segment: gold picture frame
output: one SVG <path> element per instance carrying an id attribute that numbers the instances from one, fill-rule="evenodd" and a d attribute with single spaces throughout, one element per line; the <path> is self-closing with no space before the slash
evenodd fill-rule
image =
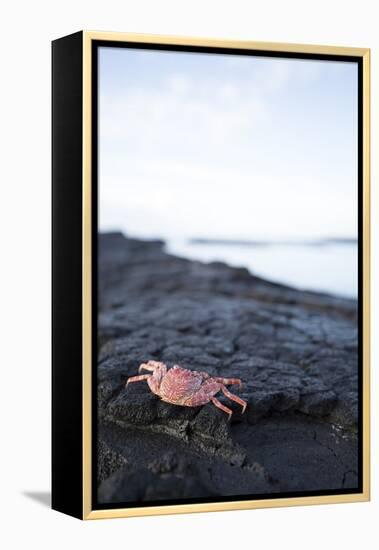
<path id="1" fill-rule="evenodd" d="M 80 280 L 80 336 L 82 344 L 70 369 L 76 380 L 74 389 L 64 385 L 71 383 L 63 380 L 61 356 L 65 344 L 60 342 L 63 321 L 54 321 L 63 307 L 58 294 L 64 292 L 67 281 L 58 273 L 64 263 L 56 250 L 55 279 L 56 296 L 53 289 L 53 333 L 56 350 L 53 354 L 53 434 L 53 508 L 84 519 L 95 519 L 232 510 L 369 501 L 370 497 L 370 207 L 370 49 L 362 48 L 228 40 L 93 31 L 84 31 L 53 42 L 53 192 L 57 196 L 53 200 L 55 221 L 54 245 L 57 249 L 63 236 L 63 208 L 61 197 L 65 190 L 56 190 L 69 176 L 62 164 L 68 159 L 59 160 L 65 139 L 59 135 L 61 118 L 59 98 L 54 100 L 70 70 L 61 67 L 72 62 L 74 56 L 77 69 L 70 69 L 81 75 L 81 113 L 78 106 L 76 131 L 81 126 L 81 161 L 75 176 L 77 197 L 81 194 L 75 226 L 82 228 L 75 238 L 81 242 L 75 259 L 81 258 L 81 273 L 76 273 L 76 285 Z M 93 474 L 92 469 L 93 452 L 92 429 L 94 418 L 92 399 L 93 394 L 92 365 L 94 350 L 92 332 L 93 305 L 92 300 L 93 268 L 93 221 L 92 216 L 93 194 L 92 121 L 93 75 L 92 56 L 93 46 L 96 42 L 129 43 L 205 48 L 280 52 L 303 55 L 336 56 L 359 58 L 362 64 L 362 213 L 362 317 L 362 491 L 357 493 L 337 494 L 283 498 L 279 495 L 271 498 L 234 501 L 212 502 L 120 508 L 94 509 L 92 503 Z M 71 390 L 80 401 L 72 414 L 81 414 L 72 450 L 70 444 L 74 435 L 68 435 L 62 426 L 72 426 L 73 416 L 66 419 L 64 399 L 59 396 Z M 75 454 L 80 445 L 82 451 L 68 467 L 63 451 L 64 447 Z M 77 94 L 70 90 L 65 105 L 66 110 L 72 108 L 70 101 L 78 101 Z M 63 480 L 61 471 L 65 468 L 74 472 L 71 481 Z M 79 338 L 77 319 L 75 337 Z M 70 504 L 70 490 L 75 504 Z M 66 201 L 74 200 L 70 194 Z M 81 190 L 77 187 L 80 178 Z"/>

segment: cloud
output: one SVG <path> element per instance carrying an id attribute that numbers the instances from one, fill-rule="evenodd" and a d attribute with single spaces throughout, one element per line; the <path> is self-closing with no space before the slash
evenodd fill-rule
<path id="1" fill-rule="evenodd" d="M 158 143 L 162 147 L 171 147 L 173 142 L 179 142 L 184 152 L 186 146 L 202 149 L 212 144 L 221 145 L 232 135 L 251 131 L 267 116 L 267 107 L 264 99 L 257 89 L 248 84 L 238 87 L 226 81 L 221 83 L 208 79 L 200 81 L 171 74 L 167 79 L 167 84 L 160 89 L 135 88 L 100 98 L 101 139 L 103 143 L 119 141 L 126 144 L 143 144 L 144 148 L 152 147 Z"/>
<path id="2" fill-rule="evenodd" d="M 201 70 L 184 62 L 165 66 L 141 65 L 139 78 L 118 80 L 102 79 L 100 91 L 100 224 L 103 229 L 116 228 L 144 236 L 224 236 L 246 238 L 285 236 L 350 235 L 355 232 L 355 160 L 351 154 L 345 161 L 346 179 L 338 163 L 337 168 L 325 162 L 328 153 L 336 150 L 332 142 L 343 129 L 331 127 L 325 143 L 325 130 L 309 132 L 319 124 L 319 111 L 307 121 L 303 120 L 291 91 L 295 81 L 307 108 L 315 84 L 323 77 L 323 64 L 298 61 L 261 59 L 251 66 L 250 59 L 233 57 L 219 63 L 218 70 Z M 145 77 L 155 70 L 154 78 Z"/>

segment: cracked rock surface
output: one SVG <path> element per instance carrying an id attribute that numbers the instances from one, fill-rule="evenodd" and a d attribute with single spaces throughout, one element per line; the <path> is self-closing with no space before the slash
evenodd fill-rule
<path id="1" fill-rule="evenodd" d="M 166 254 L 163 242 L 128 239 L 118 233 L 99 235 L 98 406 L 99 433 L 98 448 L 98 497 L 100 502 L 148 501 L 199 498 L 214 496 L 314 491 L 357 487 L 358 448 L 357 443 L 358 400 L 357 301 L 297 290 L 256 278 L 244 268 L 234 268 L 218 262 L 206 264 Z M 151 393 L 145 381 L 124 387 L 128 377 L 137 374 L 138 366 L 150 359 L 164 361 L 170 368 L 174 364 L 220 376 L 242 378 L 243 388 L 235 391 L 249 403 L 245 414 L 241 416 L 239 405 L 219 398 L 234 410 L 231 423 L 226 415 L 211 404 L 196 408 L 179 407 L 165 403 Z"/>

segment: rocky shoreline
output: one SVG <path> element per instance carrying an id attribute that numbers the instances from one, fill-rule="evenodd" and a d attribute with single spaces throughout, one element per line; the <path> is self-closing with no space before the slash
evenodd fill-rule
<path id="1" fill-rule="evenodd" d="M 255 277 L 243 268 L 234 268 L 218 262 L 205 264 L 166 254 L 163 242 L 128 239 L 118 232 L 99 235 L 98 410 L 98 502 L 123 502 L 167 500 L 357 488 L 358 452 L 357 437 L 358 405 L 357 306 L 356 301 L 296 290 Z M 228 401 L 234 412 L 231 423 L 224 413 L 210 404 L 197 408 L 180 407 L 164 403 L 151 393 L 145 381 L 125 387 L 126 378 L 137 373 L 139 364 L 150 359 L 164 361 L 169 367 L 176 363 L 187 368 L 206 371 L 211 375 L 242 378 L 243 387 L 238 394 L 249 403 L 245 414 Z"/>

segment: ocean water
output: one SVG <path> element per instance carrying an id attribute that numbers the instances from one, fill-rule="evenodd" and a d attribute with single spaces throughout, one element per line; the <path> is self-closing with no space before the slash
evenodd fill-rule
<path id="1" fill-rule="evenodd" d="M 351 298 L 357 298 L 358 276 L 358 255 L 357 244 L 353 242 L 328 242 L 317 244 L 279 243 L 251 245 L 232 243 L 193 242 L 185 239 L 168 239 L 167 244 L 167 251 L 173 254 L 190 259 L 199 260 L 204 262 L 221 261 L 233 266 L 248 268 L 252 274 L 280 283 L 304 290 L 311 290 Z"/>

